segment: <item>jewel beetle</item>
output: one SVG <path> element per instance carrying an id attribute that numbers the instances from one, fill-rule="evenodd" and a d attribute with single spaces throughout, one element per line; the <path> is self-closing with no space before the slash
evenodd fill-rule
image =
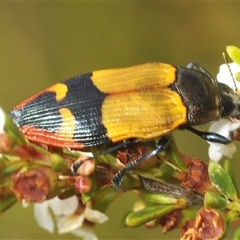
<path id="1" fill-rule="evenodd" d="M 58 147 L 67 147 L 73 149 L 81 149 L 107 145 L 111 143 L 116 144 L 133 139 L 148 140 L 160 138 L 156 150 L 128 165 L 119 175 L 113 185 L 119 185 L 123 174 L 128 169 L 164 149 L 168 145 L 167 135 L 178 128 L 186 129 L 209 141 L 227 144 L 232 140 L 215 133 L 202 131 L 192 127 L 213 122 L 221 118 L 234 117 L 240 116 L 240 99 L 233 89 L 222 83 L 218 83 L 206 69 L 196 63 L 190 63 L 185 67 L 180 67 L 169 64 L 154 62 L 129 67 L 94 71 L 83 75 L 78 75 L 63 82 L 54 85 L 29 98 L 18 105 L 10 112 L 10 116 L 23 134 L 31 141 Z"/>

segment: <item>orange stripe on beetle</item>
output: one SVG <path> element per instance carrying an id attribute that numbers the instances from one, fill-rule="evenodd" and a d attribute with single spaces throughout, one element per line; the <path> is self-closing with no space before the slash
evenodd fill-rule
<path id="1" fill-rule="evenodd" d="M 103 70 L 95 71 L 92 74 L 91 79 L 96 87 L 102 92 L 113 94 L 116 93 L 123 93 L 148 90 L 159 88 L 167 87 L 171 84 L 175 82 L 176 78 L 176 73 L 177 69 L 173 66 L 169 64 L 159 63 L 148 63 L 125 68 L 120 68 Z"/>
<path id="2" fill-rule="evenodd" d="M 21 132 L 23 133 L 28 140 L 33 142 L 40 143 L 48 145 L 53 146 L 64 148 L 83 149 L 86 147 L 82 144 L 68 139 L 68 141 L 62 138 L 58 138 L 60 137 L 54 133 L 41 129 L 33 127 L 25 126 L 21 126 L 23 127 L 20 127 Z"/>
<path id="3" fill-rule="evenodd" d="M 74 136 L 76 124 L 76 120 L 74 116 L 71 111 L 67 108 L 60 108 L 59 111 L 62 117 L 62 121 L 60 125 L 60 128 L 56 131 L 55 135 L 59 137 L 56 138 L 63 139 L 68 142 L 69 141 L 74 141 Z"/>
<path id="4" fill-rule="evenodd" d="M 57 101 L 61 101 L 62 100 L 66 97 L 68 90 L 67 86 L 65 84 L 61 83 L 58 83 L 54 85 L 53 86 L 48 88 L 47 90 L 46 88 L 46 92 L 55 92 L 56 94 L 55 98 L 56 98 Z"/>
<path id="5" fill-rule="evenodd" d="M 80 143 L 76 143 L 74 140 L 75 123 L 76 123 L 75 119 L 70 110 L 66 108 L 62 108 L 58 110 L 61 115 L 62 119 L 61 124 L 57 131 L 53 132 L 50 132 L 43 129 L 39 129 L 34 127 L 28 126 L 24 127 L 26 126 L 21 127 L 21 130 L 24 134 L 29 140 L 39 142 L 56 146 L 65 147 L 70 147 L 74 146 L 76 148 L 83 149 L 84 145 Z"/>
<path id="6" fill-rule="evenodd" d="M 102 110 L 102 121 L 108 132 L 108 137 L 114 142 L 118 142 L 123 140 L 132 138 L 151 139 L 168 134 L 179 126 L 187 123 L 187 109 L 179 95 L 171 90 L 164 88 L 160 88 L 142 92 L 135 92 L 124 95 L 114 94 L 107 97 L 103 103 Z M 168 113 L 171 108 L 172 114 Z M 120 111 L 124 108 L 124 112 Z M 169 98 L 170 94 L 172 98 Z"/>
<path id="7" fill-rule="evenodd" d="M 56 101 L 60 101 L 64 99 L 66 96 L 68 91 L 68 87 L 63 83 L 58 83 L 42 91 L 27 99 L 21 103 L 17 105 L 14 109 L 18 109 L 25 108 L 23 107 L 29 103 L 31 103 L 40 96 L 41 96 L 45 93 L 50 92 L 48 93 L 53 93 L 55 97 Z"/>

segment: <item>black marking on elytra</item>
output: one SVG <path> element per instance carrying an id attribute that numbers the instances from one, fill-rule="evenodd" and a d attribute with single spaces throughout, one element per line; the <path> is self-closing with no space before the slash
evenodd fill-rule
<path id="1" fill-rule="evenodd" d="M 14 119 L 15 123 L 20 127 L 24 125 L 31 126 L 51 132 L 57 132 L 62 122 L 62 117 L 58 110 L 61 108 L 68 108 L 76 119 L 76 124 L 74 136 L 74 140 L 77 142 L 82 143 L 86 146 L 94 146 L 104 144 L 110 142 L 109 138 L 107 136 L 107 131 L 102 122 L 102 114 L 101 109 L 104 99 L 108 94 L 101 92 L 93 83 L 91 79 L 92 73 L 82 75 L 78 75 L 63 82 L 67 87 L 68 91 L 65 98 L 60 101 L 56 101 L 56 92 L 46 92 L 36 97 L 35 99 L 28 103 L 20 109 L 14 110 L 9 115 Z M 68 127 L 66 126 L 66 132 Z"/>

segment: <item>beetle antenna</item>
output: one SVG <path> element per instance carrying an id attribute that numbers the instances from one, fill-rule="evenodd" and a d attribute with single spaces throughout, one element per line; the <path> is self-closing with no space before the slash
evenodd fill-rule
<path id="1" fill-rule="evenodd" d="M 229 65 L 229 63 L 227 59 L 226 54 L 223 52 L 222 51 L 223 58 L 228 68 L 234 83 L 236 93 L 238 89 L 237 88 L 236 82 L 235 82 L 233 74 Z"/>

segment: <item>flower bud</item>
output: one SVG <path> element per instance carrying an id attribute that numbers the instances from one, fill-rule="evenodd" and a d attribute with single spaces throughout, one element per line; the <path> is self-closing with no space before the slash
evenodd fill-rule
<path id="1" fill-rule="evenodd" d="M 74 172 L 82 176 L 89 176 L 94 172 L 95 168 L 95 160 L 92 158 L 87 157 L 87 159 L 86 156 L 82 156 L 78 158 L 76 162 L 74 162 L 73 166 Z"/>
<path id="2" fill-rule="evenodd" d="M 48 167 L 43 166 L 37 168 L 22 172 L 20 171 L 17 172 L 12 176 L 13 180 L 13 184 L 14 184 L 12 188 L 13 191 L 16 196 L 20 201 L 24 199 L 27 203 L 32 201 L 37 202 L 41 202 L 52 196 L 56 187 L 57 183 L 57 175 L 52 169 Z"/>
<path id="3" fill-rule="evenodd" d="M 217 193 L 219 191 L 212 185 L 208 172 L 208 164 L 205 163 L 199 159 L 195 158 L 194 158 L 187 164 L 188 168 L 188 169 L 186 173 L 182 175 L 183 179 L 182 178 L 183 182 L 182 185 L 187 188 L 191 188 L 192 189 L 200 194 L 204 194 L 207 191 L 212 191 Z"/>
<path id="4" fill-rule="evenodd" d="M 12 146 L 12 140 L 5 134 L 4 133 L 0 133 L 0 153 L 6 153 L 11 150 Z"/>
<path id="5" fill-rule="evenodd" d="M 84 194 L 90 192 L 92 187 L 92 180 L 88 177 L 84 176 L 81 176 L 77 177 L 75 184 L 75 186 L 76 190 L 82 194 Z"/>
<path id="6" fill-rule="evenodd" d="M 188 221 L 182 229 L 182 235 L 181 240 L 190 239 L 221 239 L 224 234 L 225 228 L 225 223 L 223 219 L 219 213 L 215 210 L 211 209 L 203 208 L 199 210 L 198 214 L 195 219 L 191 220 Z"/>

